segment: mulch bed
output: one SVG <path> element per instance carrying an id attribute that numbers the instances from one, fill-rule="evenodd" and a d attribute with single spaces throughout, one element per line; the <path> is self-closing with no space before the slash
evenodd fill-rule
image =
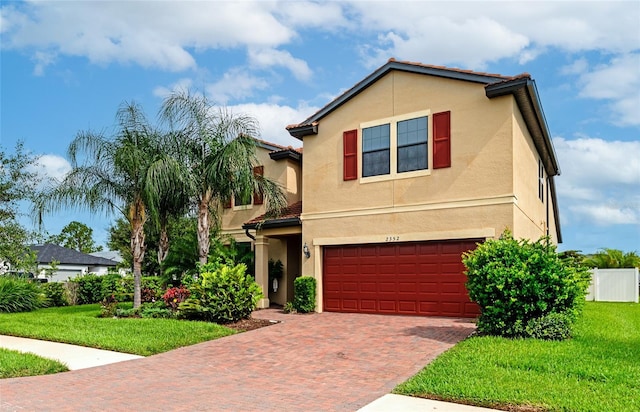
<path id="1" fill-rule="evenodd" d="M 244 332 L 257 329 L 268 326 L 278 323 L 270 320 L 262 319 L 249 318 L 247 319 L 243 319 L 237 322 L 227 324 L 223 325 L 239 332 Z"/>

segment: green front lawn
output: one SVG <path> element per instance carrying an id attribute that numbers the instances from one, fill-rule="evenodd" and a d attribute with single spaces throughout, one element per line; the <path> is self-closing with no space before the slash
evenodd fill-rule
<path id="1" fill-rule="evenodd" d="M 563 342 L 483 337 L 472 337 L 460 343 L 442 355 L 415 376 L 395 389 L 395 393 L 505 409 L 515 405 L 537 407 L 543 411 L 640 411 L 640 304 L 587 302 L 583 315 L 577 324 L 573 338 Z"/>
<path id="2" fill-rule="evenodd" d="M 50 374 L 67 371 L 69 370 L 65 365 L 57 361 L 43 358 L 30 353 L 26 353 L 0 348 L 0 379 L 18 377 L 32 376 Z"/>
<path id="3" fill-rule="evenodd" d="M 169 319 L 99 318 L 100 304 L 88 305 L 50 308 L 30 312 L 18 313 L 0 313 L 0 334 L 47 340 L 146 356 L 168 351 L 177 348 L 219 338 L 236 333 L 232 329 L 208 322 L 182 321 Z"/>

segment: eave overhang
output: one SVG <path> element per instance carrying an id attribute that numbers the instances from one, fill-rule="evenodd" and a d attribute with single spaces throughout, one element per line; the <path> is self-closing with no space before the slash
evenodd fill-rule
<path id="1" fill-rule="evenodd" d="M 286 227 L 299 226 L 301 225 L 301 221 L 299 217 L 294 218 L 276 219 L 265 220 L 260 222 L 247 223 L 242 226 L 243 229 L 265 229 Z"/>

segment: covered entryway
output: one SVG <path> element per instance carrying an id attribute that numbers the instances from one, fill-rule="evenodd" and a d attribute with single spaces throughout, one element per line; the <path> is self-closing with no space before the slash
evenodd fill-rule
<path id="1" fill-rule="evenodd" d="M 470 301 L 465 285 L 466 278 L 461 258 L 462 253 L 474 249 L 480 240 L 449 240 L 438 241 L 332 246 L 324 246 L 323 259 L 323 305 L 325 311 L 437 316 L 476 317 L 479 313 L 479 307 Z"/>

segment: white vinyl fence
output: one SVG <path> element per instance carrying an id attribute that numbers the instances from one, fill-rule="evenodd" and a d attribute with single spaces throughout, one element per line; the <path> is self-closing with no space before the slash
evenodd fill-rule
<path id="1" fill-rule="evenodd" d="M 631 268 L 629 269 L 592 269 L 592 281 L 587 294 L 586 299 L 590 301 L 630 302 L 639 303 L 639 287 L 640 277 L 638 268 Z"/>

